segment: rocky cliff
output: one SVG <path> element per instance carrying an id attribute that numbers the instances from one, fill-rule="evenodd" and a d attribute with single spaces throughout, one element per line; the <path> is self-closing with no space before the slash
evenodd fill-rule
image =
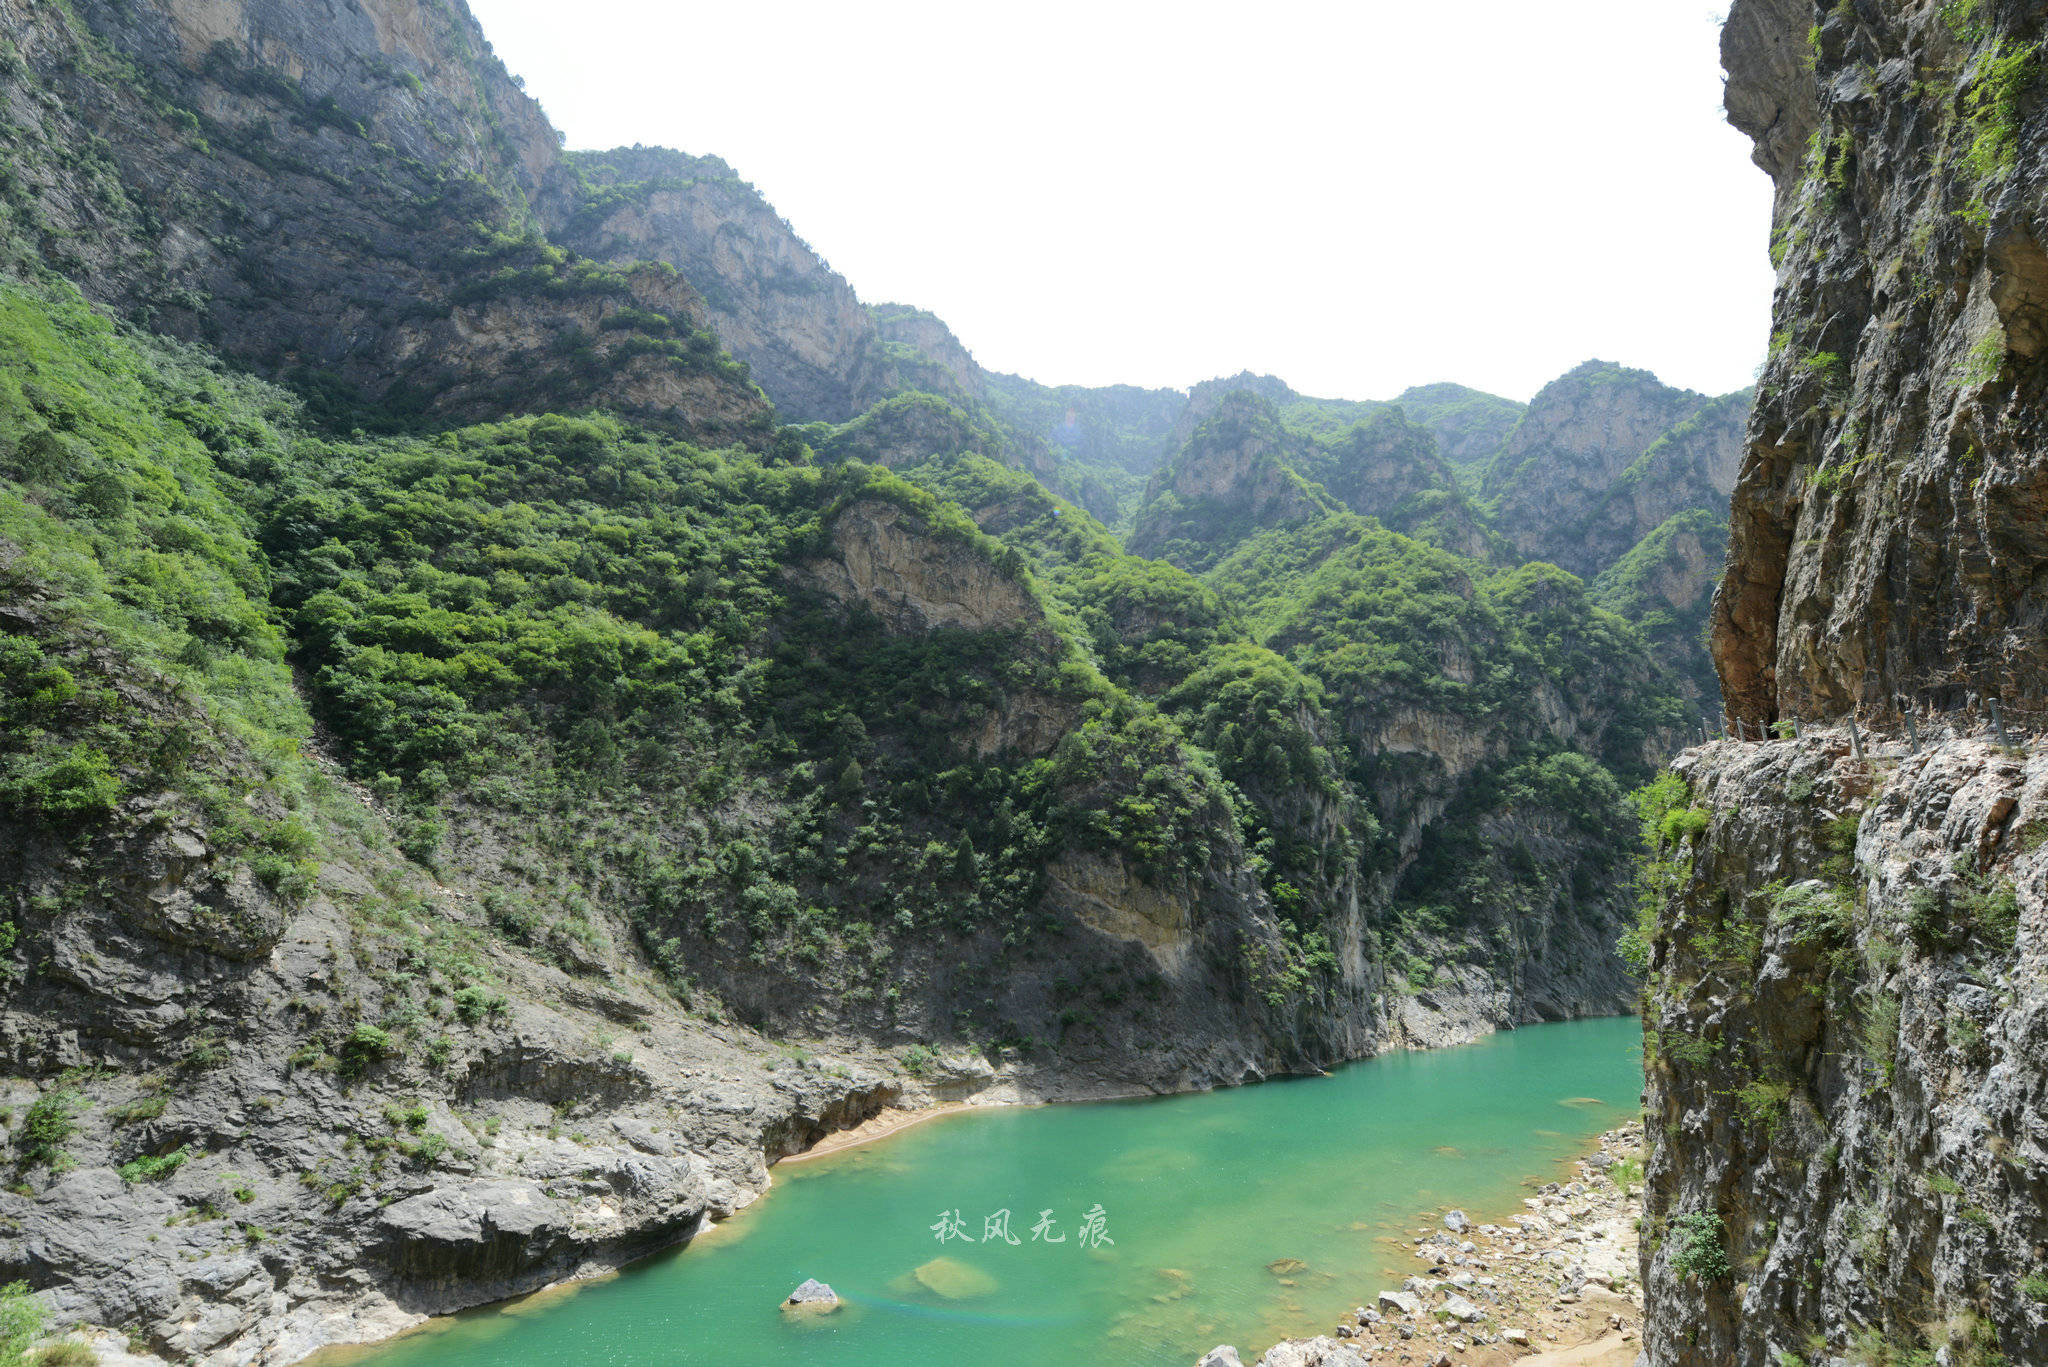
<path id="1" fill-rule="evenodd" d="M 2040 1186 L 2048 1161 L 2040 1094 L 2048 1063 L 2040 969 L 2048 910 L 2048 761 L 1980 741 L 1949 741 L 1909 754 L 1903 744 L 1859 760 L 1845 731 L 1765 744 L 1720 743 L 1687 754 L 1663 810 L 1662 907 L 1648 942 L 1651 989 L 1645 1012 L 1649 1157 L 1643 1262 L 1650 1361 L 1739 1364 L 1914 1361 L 1913 1353 L 1945 1349 L 1947 1362 L 2034 1362 L 2048 1357 L 2048 1225 Z"/>
<path id="2" fill-rule="evenodd" d="M 1738 4 L 1724 36 L 1730 118 L 1752 137 L 1777 190 L 1772 252 L 1779 271 L 1773 338 L 1733 502 L 1730 577 L 1715 606 L 1715 651 L 1733 714 L 1751 721 L 1894 708 L 1897 696 L 1947 708 L 2003 694 L 2008 705 L 2038 704 L 2048 675 L 2040 530 L 2048 503 L 2048 463 L 2040 456 L 2037 360 L 2044 341 L 2041 188 L 2048 171 L 2038 139 L 2040 14 L 2032 7 L 1977 1 L 1943 6 Z"/>
<path id="3" fill-rule="evenodd" d="M 1518 417 L 1477 477 L 1483 506 L 1517 558 L 1547 560 L 1593 582 L 1598 601 L 1641 625 L 1704 715 L 1718 711 L 1718 686 L 1705 638 L 1726 529 L 1726 510 L 1751 397 L 1747 390 L 1713 399 L 1666 386 L 1645 372 L 1589 361 L 1546 386 Z M 1418 411 L 1431 412 L 1438 405 L 1426 399 Z M 1451 413 L 1471 411 L 1471 399 Z"/>
<path id="4" fill-rule="evenodd" d="M 347 425 L 486 417 L 514 408 L 606 406 L 716 442 L 765 439 L 773 415 L 707 329 L 700 296 L 667 266 L 641 260 L 610 269 L 566 253 L 543 237 L 529 200 L 562 173 L 557 139 L 539 110 L 498 63 L 465 6 L 397 0 L 334 9 L 250 0 L 215 5 L 12 4 L 0 17 L 11 47 L 0 85 L 8 113 L 7 254 L 18 266 L 47 265 L 82 283 L 91 296 L 160 331 L 205 342 L 241 364 L 288 381 Z"/>
<path id="5" fill-rule="evenodd" d="M 1646 1345 L 1653 1363 L 2030 1362 L 2048 1359 L 2048 1228 L 2044 1228 L 2040 963 L 2048 915 L 2048 766 L 2016 719 L 2044 704 L 2040 587 L 2048 552 L 2038 535 L 2048 471 L 2036 443 L 2042 36 L 2037 7 L 1991 3 L 1808 5 L 1742 0 L 1723 32 L 1728 111 L 1777 185 L 1772 253 L 1780 271 L 1772 338 L 1734 494 L 1727 573 L 1715 602 L 1713 648 L 1731 715 L 1749 729 L 1776 720 L 1785 740 L 1709 745 L 1685 755 L 1645 806 L 1659 854 L 1645 869 L 1647 1132 L 1654 1145 L 1645 1210 Z"/>
<path id="6" fill-rule="evenodd" d="M 1732 486 L 1748 395 L 1742 393 L 1718 400 L 1663 385 L 1650 374 L 1594 360 L 1547 384 L 1523 413 L 1486 470 L 1480 492 L 1522 557 L 1547 560 L 1590 580 L 1674 513 L 1695 507 L 1720 507 Z"/>
<path id="7" fill-rule="evenodd" d="M 639 146 L 603 151 L 564 154 L 557 169 L 542 178 L 537 211 L 555 242 L 604 262 L 658 261 L 677 269 L 702 298 L 704 321 L 733 355 L 743 361 L 786 420 L 844 422 L 905 385 L 892 381 L 884 339 L 854 292 L 753 188 L 721 159 Z"/>

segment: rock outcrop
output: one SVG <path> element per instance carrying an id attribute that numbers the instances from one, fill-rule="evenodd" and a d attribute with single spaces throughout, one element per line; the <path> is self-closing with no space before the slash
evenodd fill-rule
<path id="1" fill-rule="evenodd" d="M 1026 631 L 1043 622 L 1044 613 L 1027 587 L 995 566 L 977 547 L 944 538 L 917 515 L 880 499 L 865 499 L 840 510 L 832 522 L 831 554 L 798 567 L 799 577 L 843 604 L 872 612 L 896 630 L 920 634 L 947 628 L 970 632 L 1002 630 Z"/>
<path id="2" fill-rule="evenodd" d="M 1663 385 L 1649 373 L 1591 360 L 1546 386 L 1524 411 L 1486 471 L 1480 492 L 1521 558 L 1547 560 L 1590 580 L 1673 514 L 1695 507 L 1720 508 L 1732 487 L 1747 394 L 1715 399 Z"/>
<path id="3" fill-rule="evenodd" d="M 1949 1361 L 2048 1361 L 2048 1293 L 2041 1256 L 2048 1230 L 2038 1177 L 2048 1159 L 2041 1093 L 2048 1070 L 2048 1005 L 2041 970 L 2048 933 L 2048 759 L 1977 741 L 1946 741 L 1914 753 L 1895 743 L 1857 759 L 1846 733 L 1809 732 L 1804 740 L 1704 746 L 1674 766 L 1687 795 L 1673 804 L 1660 880 L 1666 897 L 1648 946 L 1652 988 L 1645 1005 L 1648 1165 L 1642 1274 L 1649 1299 L 1645 1341 L 1652 1363 L 1705 1361 L 1755 1367 L 1947 1348 Z"/>

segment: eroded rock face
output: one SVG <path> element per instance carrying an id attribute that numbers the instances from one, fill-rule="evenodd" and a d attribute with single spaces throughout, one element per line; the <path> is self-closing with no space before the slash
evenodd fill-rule
<path id="1" fill-rule="evenodd" d="M 1819 9 L 1775 0 L 1743 0 L 1733 8 L 1723 41 L 1731 119 L 1757 141 L 1757 159 L 1776 181 L 1774 336 L 1733 501 L 1729 571 L 1715 608 L 1714 649 L 1733 714 L 1748 721 L 1890 708 L 1899 694 L 1950 708 L 1999 692 L 2009 708 L 2038 706 L 2048 693 L 2048 460 L 2043 460 L 2041 341 L 2043 118 L 2025 53 L 2041 40 L 2041 15 L 2033 7 L 1872 4 Z"/>
<path id="2" fill-rule="evenodd" d="M 1050 902 L 1102 933 L 1141 944 L 1169 972 L 1184 967 L 1192 945 L 1193 909 L 1187 892 L 1154 888 L 1136 876 L 1122 859 L 1085 852 L 1072 852 L 1048 870 Z"/>
<path id="3" fill-rule="evenodd" d="M 2037 1176 L 2048 1157 L 2043 1091 L 2048 1064 L 2048 760 L 1966 740 L 1868 763 L 1852 757 L 1845 735 L 1811 734 L 1806 741 L 1715 745 L 1690 752 L 1676 764 L 1708 826 L 1681 854 L 1679 885 L 1660 917 L 1645 1008 L 1649 1157 L 1642 1270 L 1649 1301 L 1644 1343 L 1653 1362 L 1705 1361 L 1771 1367 L 1819 1333 L 1838 1354 L 1866 1333 L 1904 1349 L 1949 1341 L 1925 1327 L 1975 1315 L 2010 1362 L 2048 1360 L 2048 1318 L 2018 1283 L 2038 1273 L 2048 1227 Z M 1699 1216 L 1737 1271 L 1722 1279 L 1688 1272 L 1686 1219 Z"/>
<path id="4" fill-rule="evenodd" d="M 840 512 L 832 526 L 832 557 L 813 560 L 802 572 L 812 585 L 841 602 L 870 610 L 900 631 L 922 633 L 945 627 L 976 631 L 1027 627 L 1044 619 L 1042 610 L 1026 585 L 996 569 L 987 558 L 936 535 L 923 519 L 893 503 L 863 498 Z"/>

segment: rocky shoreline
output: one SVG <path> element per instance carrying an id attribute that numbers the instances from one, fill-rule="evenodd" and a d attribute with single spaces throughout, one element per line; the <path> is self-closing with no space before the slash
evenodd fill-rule
<path id="1" fill-rule="evenodd" d="M 1365 1367 L 1369 1364 L 1421 1364 L 1427 1367 L 1629 1367 L 1638 1360 L 1642 1301 L 1638 1262 L 1643 1127 L 1640 1119 L 1599 1137 L 1597 1149 L 1578 1162 L 1578 1180 L 1546 1183 L 1523 1203 L 1527 1210 L 1499 1223 L 1474 1223 L 1461 1210 L 1448 1211 L 1437 1228 L 1418 1227 L 1411 1252 L 1421 1269 L 1349 1314 L 1328 1335 L 1279 1342 L 1259 1357 L 1253 1367 Z M 1219 1346 L 1203 1356 L 1195 1367 L 1246 1367 L 1236 1347 Z"/>

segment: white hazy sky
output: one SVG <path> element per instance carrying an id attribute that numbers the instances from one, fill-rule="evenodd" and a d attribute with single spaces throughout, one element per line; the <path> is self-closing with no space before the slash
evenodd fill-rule
<path id="1" fill-rule="evenodd" d="M 1414 383 L 1451 379 L 1517 398 L 1590 356 L 1648 368 L 1669 382 L 1718 394 L 1747 384 L 1769 334 L 1768 182 L 1721 116 L 1717 13 L 1706 0 L 1470 0 L 1454 7 L 1408 0 L 1266 3 L 846 3 L 842 1 L 470 0 L 497 50 L 578 148 L 649 142 L 726 158 L 868 300 L 913 303 L 943 316 L 984 365 L 1047 382 L 1179 387 L 1249 367 L 1321 396 L 1383 399 Z"/>

